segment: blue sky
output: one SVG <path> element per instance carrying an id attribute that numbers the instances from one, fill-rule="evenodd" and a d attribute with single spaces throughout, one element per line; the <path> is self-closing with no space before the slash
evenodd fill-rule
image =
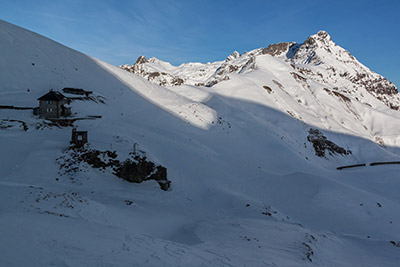
<path id="1" fill-rule="evenodd" d="M 48 0 L 0 0 L 0 18 L 43 35 L 82 52 L 116 65 L 134 62 L 138 56 L 156 57 L 176 65 L 184 62 L 195 61 L 204 62 L 222 60 L 232 52 L 236 50 L 241 53 L 273 43 L 287 41 L 303 42 L 306 38 L 320 30 L 326 30 L 337 44 L 348 50 L 360 61 L 371 69 L 383 75 L 400 87 L 400 52 L 399 48 L 400 34 L 400 0 L 383 0 L 379 1 L 367 0 L 360 1 L 324 0 L 281 1 L 260 0 L 232 1 L 224 0 L 129 0 L 70 0 L 66 1 Z"/>

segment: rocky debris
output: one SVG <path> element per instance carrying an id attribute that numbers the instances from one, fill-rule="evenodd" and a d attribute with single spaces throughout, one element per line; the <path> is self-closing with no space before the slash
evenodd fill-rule
<path id="1" fill-rule="evenodd" d="M 84 161 L 90 165 L 95 168 L 100 168 L 104 169 L 108 167 L 114 167 L 119 165 L 120 164 L 119 160 L 116 160 L 118 154 L 114 151 L 110 151 L 88 150 L 88 151 L 83 153 L 79 156 L 79 160 Z"/>
<path id="2" fill-rule="evenodd" d="M 178 86 L 184 84 L 184 80 L 180 78 L 176 77 L 174 77 L 171 82 L 173 86 Z"/>
<path id="3" fill-rule="evenodd" d="M 295 69 L 299 72 L 304 75 L 309 75 L 313 76 L 315 73 L 309 69 L 308 68 L 298 67 L 294 66 L 294 70 Z M 316 74 L 319 75 L 322 79 L 323 75 L 320 73 Z"/>
<path id="4" fill-rule="evenodd" d="M 312 247 L 314 242 L 318 241 L 317 240 L 312 234 L 306 234 L 306 238 L 307 240 L 306 242 L 302 242 L 302 246 L 306 249 L 305 253 L 306 259 L 310 262 L 314 261 L 312 259 L 312 258 L 314 255 L 314 251 Z"/>
<path id="5" fill-rule="evenodd" d="M 324 88 L 322 89 L 330 95 L 333 95 L 332 91 L 327 88 Z"/>
<path id="6" fill-rule="evenodd" d="M 398 90 L 396 86 L 385 78 L 379 75 L 375 75 L 375 77 L 367 73 L 358 73 L 355 75 L 347 77 L 352 83 L 358 86 L 365 88 L 368 92 L 388 106 L 394 110 L 400 110 L 400 99 Z"/>
<path id="7" fill-rule="evenodd" d="M 220 125 L 224 127 L 222 128 L 224 131 L 226 126 L 228 128 L 226 129 L 231 129 L 232 126 L 230 122 L 225 120 L 221 117 L 218 117 L 217 124 L 218 124 Z"/>
<path id="8" fill-rule="evenodd" d="M 271 216 L 270 217 L 274 215 L 272 214 L 277 214 L 278 212 L 269 205 L 265 205 L 265 203 L 263 209 L 262 214 L 263 214 L 267 216 Z"/>
<path id="9" fill-rule="evenodd" d="M 308 82 L 307 78 L 304 77 L 294 72 L 290 72 L 290 73 L 295 80 L 304 88 L 310 88 L 310 86 Z"/>
<path id="10" fill-rule="evenodd" d="M 162 86 L 166 86 L 170 85 L 174 86 L 178 86 L 184 83 L 184 80 L 178 77 L 170 75 L 164 72 L 152 72 L 146 75 L 149 82 L 150 81 L 157 83 Z"/>
<path id="11" fill-rule="evenodd" d="M 350 98 L 347 97 L 340 93 L 336 91 L 332 91 L 333 95 L 337 96 L 341 101 L 349 103 L 351 102 Z"/>
<path id="12" fill-rule="evenodd" d="M 134 202 L 130 200 L 126 200 L 124 201 L 126 205 L 131 206 Z"/>
<path id="13" fill-rule="evenodd" d="M 296 117 L 295 113 L 289 110 L 286 110 L 286 111 L 291 117 L 296 118 Z"/>
<path id="14" fill-rule="evenodd" d="M 239 66 L 233 65 L 229 65 L 228 68 L 228 72 L 231 73 L 237 71 L 239 68 Z"/>
<path id="15" fill-rule="evenodd" d="M 312 261 L 312 257 L 314 254 L 313 250 L 310 245 L 304 242 L 302 244 L 306 249 L 305 255 L 308 261 L 309 260 L 311 263 Z"/>
<path id="16" fill-rule="evenodd" d="M 273 83 L 277 85 L 280 89 L 284 89 L 284 86 L 279 82 L 275 80 L 272 80 Z"/>
<path id="17" fill-rule="evenodd" d="M 270 94 L 274 91 L 268 86 L 263 86 L 264 89 L 267 90 L 268 93 Z"/>
<path id="18" fill-rule="evenodd" d="M 307 78 L 304 77 L 294 72 L 289 73 L 291 74 L 296 81 L 301 82 L 307 82 Z"/>
<path id="19" fill-rule="evenodd" d="M 148 79 L 149 81 L 154 80 L 154 78 L 158 77 L 162 74 L 159 72 L 152 72 L 148 74 Z M 165 75 L 164 72 L 163 75 Z"/>
<path id="20" fill-rule="evenodd" d="M 245 236 L 238 236 L 242 239 L 248 241 L 254 241 L 259 242 L 259 239 L 251 237 Z M 258 246 L 259 248 L 262 246 Z"/>
<path id="21" fill-rule="evenodd" d="M 218 81 L 217 80 L 213 80 L 209 82 L 204 86 L 207 87 L 211 87 L 218 83 Z"/>
<path id="22" fill-rule="evenodd" d="M 115 170 L 114 174 L 119 177 L 129 182 L 133 182 L 138 183 L 148 180 L 154 180 L 158 182 L 162 190 L 167 190 L 170 186 L 170 182 L 167 178 L 167 169 L 160 165 L 156 165 L 152 162 L 147 160 L 145 156 L 135 155 L 132 159 L 127 159 L 117 166 L 114 170 Z"/>
<path id="23" fill-rule="evenodd" d="M 381 76 L 377 77 L 372 77 L 367 73 L 357 73 L 356 75 L 349 77 L 350 81 L 354 83 L 365 87 L 367 91 L 377 93 L 375 94 L 384 95 L 389 95 L 389 96 L 398 94 L 398 91 L 396 86 L 385 78 Z"/>
<path id="24" fill-rule="evenodd" d="M 341 147 L 332 142 L 333 141 L 328 140 L 326 136 L 324 136 L 322 132 L 317 129 L 312 129 L 312 128 L 308 130 L 309 134 L 307 137 L 307 140 L 312 143 L 315 151 L 315 154 L 319 157 L 325 157 L 325 151 L 327 150 L 329 154 L 329 155 L 333 156 L 333 154 L 345 155 L 349 155 L 353 153 L 352 152 Z"/>
<path id="25" fill-rule="evenodd" d="M 400 242 L 390 241 L 390 242 L 393 246 L 398 247 L 400 248 Z"/>
<path id="26" fill-rule="evenodd" d="M 378 143 L 381 147 L 385 147 L 385 144 L 383 139 L 379 136 L 375 136 L 374 138 L 376 143 Z"/>
<path id="27" fill-rule="evenodd" d="M 82 163 L 86 163 L 93 168 L 99 169 L 104 172 L 108 171 L 118 177 L 130 182 L 140 183 L 147 180 L 154 180 L 158 182 L 162 190 L 168 190 L 171 182 L 167 178 L 167 169 L 163 166 L 157 165 L 153 162 L 148 160 L 144 152 L 140 151 L 140 153 L 131 153 L 130 157 L 121 162 L 118 158 L 118 155 L 116 151 L 102 151 L 94 149 L 90 149 L 86 146 L 80 148 L 70 147 L 64 150 L 64 155 L 60 156 L 56 161 L 60 167 L 59 175 L 67 175 L 71 176 L 71 180 L 74 180 L 75 173 L 86 170 Z"/>
<path id="28" fill-rule="evenodd" d="M 26 210 L 30 211 L 34 211 L 43 214 L 53 215 L 59 217 L 63 217 L 67 218 L 76 215 L 76 209 L 78 210 L 90 204 L 87 199 L 83 197 L 76 191 L 69 190 L 62 192 L 55 192 L 49 191 L 43 188 L 44 187 L 29 186 L 29 191 L 22 202 Z"/>

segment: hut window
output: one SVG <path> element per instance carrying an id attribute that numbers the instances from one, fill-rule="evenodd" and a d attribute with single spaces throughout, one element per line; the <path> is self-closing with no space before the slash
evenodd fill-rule
<path id="1" fill-rule="evenodd" d="M 53 111 L 52 108 L 47 108 L 47 112 L 52 112 Z"/>
<path id="2" fill-rule="evenodd" d="M 47 104 L 51 104 L 51 101 L 49 100 L 46 101 Z"/>

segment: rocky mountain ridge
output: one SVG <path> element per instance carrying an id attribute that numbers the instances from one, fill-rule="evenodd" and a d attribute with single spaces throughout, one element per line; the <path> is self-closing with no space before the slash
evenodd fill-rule
<path id="1" fill-rule="evenodd" d="M 365 94 L 370 94 L 392 109 L 399 110 L 400 106 L 400 97 L 397 87 L 384 77 L 372 71 L 361 63 L 346 50 L 342 48 L 332 41 L 331 37 L 326 31 L 320 31 L 316 34 L 312 35 L 302 43 L 287 42 L 272 44 L 265 48 L 260 48 L 241 54 L 235 51 L 223 61 L 205 64 L 197 63 L 188 63 L 175 67 L 168 63 L 155 58 L 147 59 L 143 56 L 139 57 L 134 65 L 122 65 L 120 68 L 136 74 L 160 85 L 167 86 L 179 86 L 185 84 L 190 85 L 211 87 L 219 82 L 229 80 L 231 75 L 247 72 L 257 68 L 256 60 L 259 55 L 269 55 L 279 58 L 291 67 L 302 76 L 332 88 L 341 93 L 352 95 L 356 99 L 362 99 Z M 196 65 L 194 69 L 192 64 Z"/>
<path id="2" fill-rule="evenodd" d="M 263 54 L 267 54 L 284 59 L 288 62 L 298 71 L 309 78 L 323 84 L 330 85 L 337 88 L 344 93 L 355 94 L 358 92 L 365 90 L 388 106 L 393 109 L 398 110 L 400 106 L 400 99 L 397 87 L 392 83 L 382 76 L 372 71 L 361 63 L 346 50 L 334 43 L 328 33 L 324 31 L 321 31 L 316 34 L 311 36 L 302 44 L 292 43 L 284 43 L 274 44 L 269 46 L 263 50 Z"/>

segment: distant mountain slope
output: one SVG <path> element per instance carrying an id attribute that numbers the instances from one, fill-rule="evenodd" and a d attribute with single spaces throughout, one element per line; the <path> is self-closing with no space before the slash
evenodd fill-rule
<path id="1" fill-rule="evenodd" d="M 205 64 L 199 63 L 186 63 L 176 67 L 167 62 L 154 58 L 147 59 L 143 56 L 138 58 L 134 65 L 122 65 L 120 68 L 136 74 L 160 85 L 167 86 L 178 86 L 183 84 L 210 87 L 221 81 L 229 79 L 229 73 L 236 72 L 243 72 L 250 67 L 255 55 L 262 51 L 258 49 L 242 55 L 235 51 L 223 61 Z"/>
<path id="2" fill-rule="evenodd" d="M 124 65 L 119 67 L 161 85 L 168 86 L 171 90 L 190 97 L 192 91 L 197 91 L 204 87 L 213 88 L 200 90 L 221 93 L 228 96 L 234 95 L 240 98 L 258 102 L 277 109 L 308 124 L 313 124 L 319 127 L 344 133 L 359 135 L 374 141 L 383 146 L 391 146 L 400 144 L 400 140 L 396 132 L 398 127 L 397 123 L 389 125 L 383 123 L 394 117 L 399 118 L 398 112 L 392 112 L 386 107 L 396 111 L 400 108 L 400 96 L 396 87 L 379 74 L 373 72 L 359 62 L 347 51 L 334 43 L 328 33 L 321 31 L 309 37 L 304 43 L 298 44 L 293 42 L 273 44 L 264 49 L 256 49 L 241 55 L 236 51 L 223 61 L 205 64 L 197 63 L 188 63 L 175 67 L 168 63 L 154 58 L 148 60 L 141 56 L 134 65 Z M 253 90 L 265 92 L 252 98 Z M 251 83 L 247 82 L 247 76 L 251 77 Z M 273 56 L 275 60 L 265 55 Z M 222 91 L 218 88 L 228 88 Z"/>
<path id="3" fill-rule="evenodd" d="M 242 73 L 248 69 L 255 68 L 254 61 L 260 55 L 266 54 L 283 59 L 296 70 L 307 77 L 328 86 L 335 87 L 338 91 L 355 95 L 359 98 L 361 94 L 368 92 L 391 108 L 397 110 L 400 106 L 400 98 L 398 90 L 395 85 L 380 75 L 373 72 L 359 62 L 346 50 L 334 43 L 328 33 L 321 31 L 309 37 L 304 43 L 298 44 L 293 42 L 273 44 L 264 49 L 260 48 L 241 55 L 235 51 L 224 61 L 204 64 L 198 63 L 188 63 L 175 67 L 166 62 L 153 58 L 146 60 L 143 56 L 138 59 L 134 65 L 123 65 L 119 68 L 129 71 L 161 85 L 176 86 L 183 84 L 203 86 L 212 86 L 221 81 L 229 79 L 230 73 Z"/>
<path id="4" fill-rule="evenodd" d="M 214 112 L 207 107 L 168 90 L 145 81 L 135 76 L 129 75 L 108 64 L 82 54 L 46 38 L 20 28 L 2 22 L 0 46 L 2 53 L 0 60 L 0 68 L 7 71 L 0 72 L 0 81 L 2 85 L 0 89 L 1 94 L 0 105 L 16 104 L 31 106 L 37 104 L 37 98 L 51 89 L 60 90 L 65 87 L 75 87 L 93 91 L 111 100 L 115 98 L 115 94 L 126 96 L 117 101 L 124 101 L 142 109 L 154 109 L 152 104 L 144 103 L 140 95 L 156 105 L 171 112 L 185 120 L 191 120 L 189 113 L 193 113 L 193 110 L 197 110 L 198 114 L 203 114 L 204 123 L 194 116 L 192 123 L 205 126 L 215 117 Z M 121 109 L 118 105 L 112 108 Z"/>
<path id="5" fill-rule="evenodd" d="M 275 45 L 271 45 L 265 49 L 262 53 L 271 55 L 289 60 L 293 67 L 300 72 L 310 78 L 321 83 L 337 87 L 339 91 L 359 96 L 366 91 L 383 102 L 392 109 L 398 110 L 400 106 L 400 98 L 398 90 L 394 84 L 387 80 L 382 76 L 373 72 L 359 62 L 347 51 L 334 43 L 328 33 L 324 31 L 321 31 L 316 34 L 309 37 L 303 44 L 289 43 L 282 43 Z"/>
<path id="6" fill-rule="evenodd" d="M 397 266 L 400 259 L 400 207 L 398 165 L 369 166 L 372 161 L 400 161 L 399 128 L 399 112 L 390 108 L 361 86 L 353 93 L 333 85 L 324 83 L 302 73 L 296 64 L 318 68 L 322 67 L 293 62 L 281 55 L 262 54 L 263 48 L 241 55 L 234 53 L 223 62 L 206 64 L 191 63 L 176 67 L 155 59 L 139 59 L 135 69 L 143 72 L 141 77 L 73 50 L 46 38 L 0 20 L 0 175 L 0 266 L 312 266 Z M 72 127 L 34 116 L 30 108 L 38 105 L 37 99 L 51 89 L 60 90 L 64 87 L 82 88 L 94 92 L 89 98 L 66 94 L 71 100 L 73 126 L 88 132 L 89 143 L 82 149 L 73 149 L 70 144 Z M 172 182 L 170 190 L 162 191 L 156 182 L 130 183 L 118 178 L 109 162 L 129 159 L 136 153 L 146 153 L 146 158 L 167 168 L 168 179 Z M 337 166 L 366 162 L 367 166 L 339 171 Z M 175 78 L 185 81 L 179 86 L 172 86 Z"/>

